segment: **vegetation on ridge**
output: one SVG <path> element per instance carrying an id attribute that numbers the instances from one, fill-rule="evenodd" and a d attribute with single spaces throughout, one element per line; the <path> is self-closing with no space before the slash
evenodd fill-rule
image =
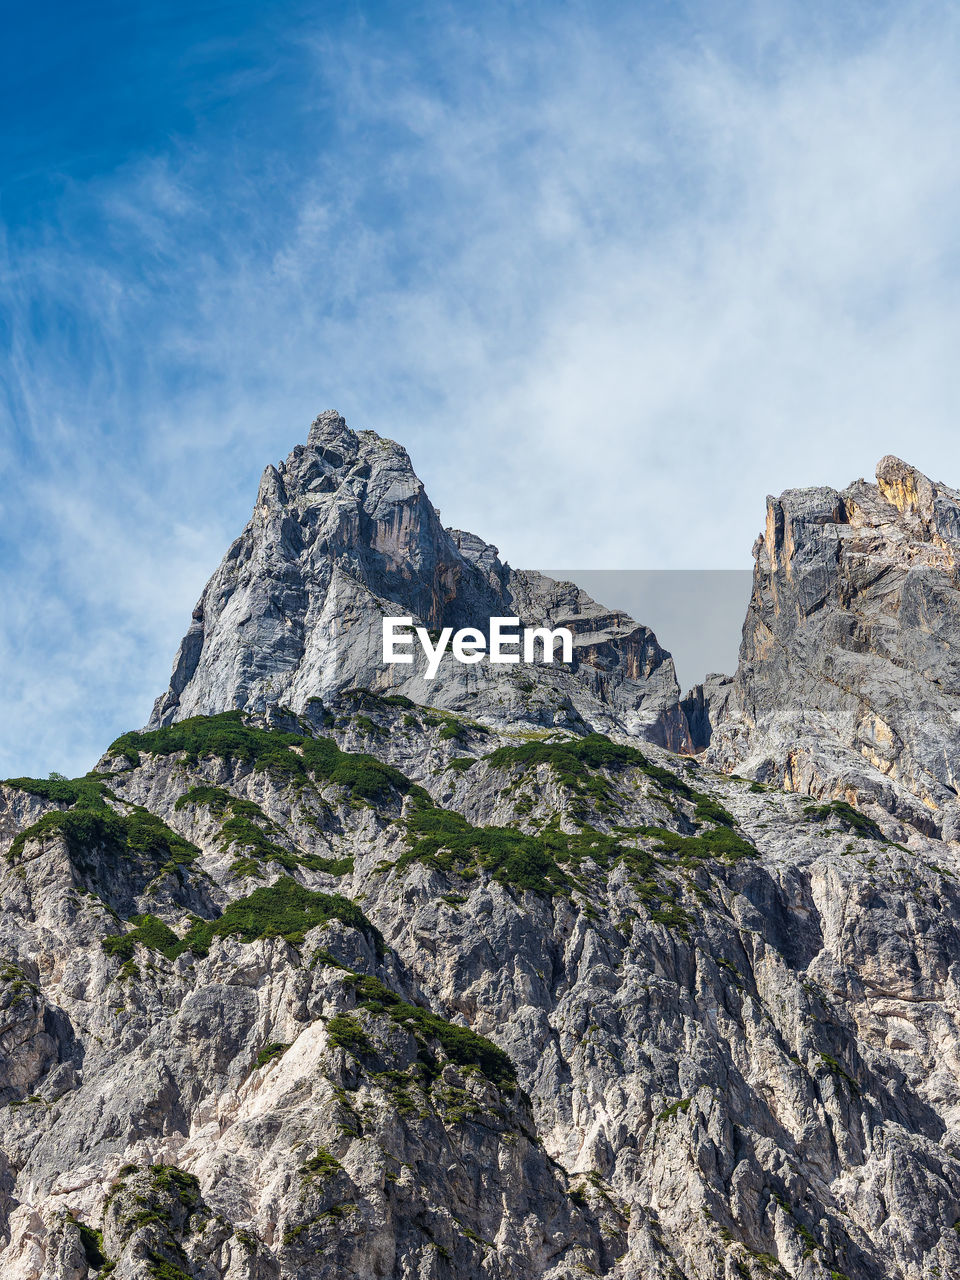
<path id="1" fill-rule="evenodd" d="M 125 960 L 132 959 L 134 943 L 139 942 L 173 960 L 189 950 L 200 957 L 208 954 L 213 938 L 219 936 L 235 936 L 246 943 L 269 937 L 280 937 L 293 944 L 301 944 L 307 931 L 335 919 L 363 933 L 380 955 L 385 949 L 382 935 L 355 904 L 343 895 L 311 891 L 289 877 L 283 877 L 272 885 L 260 888 L 249 895 L 232 901 L 219 918 L 212 920 L 194 919 L 186 935 L 181 939 L 161 921 L 151 916 L 131 917 L 135 930 L 103 939 L 102 946 L 107 953 Z"/>
<path id="2" fill-rule="evenodd" d="M 835 800 L 825 804 L 808 808 L 805 815 L 808 819 L 823 822 L 835 819 L 844 827 L 862 838 L 887 842 L 887 838 L 875 822 L 845 801 Z"/>
<path id="3" fill-rule="evenodd" d="M 518 765 L 531 769 L 545 763 L 554 770 L 561 785 L 568 787 L 575 795 L 601 803 L 608 801 L 611 793 L 610 783 L 596 772 L 604 769 L 615 773 L 634 767 L 662 788 L 685 798 L 693 798 L 695 794 L 685 781 L 670 771 L 654 764 L 637 748 L 615 743 L 603 734 L 593 733 L 583 737 L 555 742 L 531 741 L 518 745 L 500 747 L 483 758 L 490 767 L 505 768 Z"/>
<path id="4" fill-rule="evenodd" d="M 140 943 L 172 960 L 177 958 L 185 949 L 185 945 L 173 930 L 155 915 L 148 913 L 132 916 L 129 921 L 136 927 L 129 932 L 118 935 L 111 935 L 103 939 L 101 944 L 105 953 L 126 963 L 133 960 L 135 943 Z"/>
<path id="5" fill-rule="evenodd" d="M 214 816 L 223 820 L 217 840 L 222 849 L 237 848 L 238 854 L 230 868 L 232 874 L 242 877 L 263 877 L 262 864 L 273 862 L 292 873 L 298 866 L 341 876 L 353 869 L 353 857 L 334 858 L 288 850 L 271 837 L 282 837 L 283 833 L 260 807 L 252 801 L 235 796 L 221 787 L 204 784 L 191 787 L 177 799 L 174 809 L 179 811 L 192 805 L 206 806 Z"/>
<path id="6" fill-rule="evenodd" d="M 513 829 L 493 826 L 475 828 L 458 813 L 438 808 L 431 803 L 417 806 L 407 822 L 407 835 L 412 845 L 395 863 L 396 870 L 401 871 L 413 862 L 421 862 L 443 871 L 467 872 L 479 869 L 488 871 L 494 879 L 522 890 L 569 895 L 572 882 L 558 864 L 557 848 L 551 849 L 539 838 Z"/>
<path id="7" fill-rule="evenodd" d="M 318 781 L 343 786 L 354 798 L 366 800 L 385 799 L 392 792 L 403 794 L 420 790 L 400 771 L 368 754 L 343 752 L 333 739 L 259 728 L 246 724 L 240 711 L 231 711 L 217 715 L 192 717 L 153 731 L 125 733 L 112 744 L 108 754 L 125 757 L 131 764 L 138 763 L 141 754 L 166 755 L 183 752 L 189 762 L 195 763 L 205 756 L 233 759 L 269 774 L 275 781 L 301 787 Z"/>
<path id="8" fill-rule="evenodd" d="M 687 868 L 715 857 L 730 862 L 758 856 L 753 845 L 734 830 L 735 818 L 717 799 L 692 789 L 684 779 L 650 761 L 639 749 L 615 743 L 600 733 L 581 738 L 552 742 L 535 741 L 499 748 L 483 759 L 488 766 L 534 768 L 545 763 L 555 771 L 559 782 L 580 797 L 606 805 L 612 794 L 612 783 L 597 771 L 617 772 L 634 767 L 674 797 L 694 803 L 693 820 L 705 828 L 696 834 L 682 835 L 657 826 L 620 827 L 611 835 L 589 827 L 574 834 L 560 830 L 558 814 L 538 834 L 526 833 L 513 826 L 473 826 L 462 815 L 422 801 L 415 803 L 405 825 L 409 846 L 393 866 L 400 872 L 415 860 L 444 872 L 469 876 L 483 870 L 503 884 L 548 895 L 567 895 L 580 886 L 576 877 L 589 861 L 602 873 L 619 864 L 626 866 L 653 918 L 665 923 L 680 923 L 673 890 L 659 886 L 653 876 L 665 853 Z M 653 851 L 640 847 L 639 840 L 656 841 Z"/>
<path id="9" fill-rule="evenodd" d="M 72 858 L 81 859 L 86 849 L 99 848 L 116 857 L 141 859 L 158 868 L 157 875 L 193 864 L 200 854 L 199 849 L 174 831 L 158 817 L 140 805 L 129 806 L 131 812 L 123 813 L 108 804 L 108 799 L 116 799 L 102 778 L 93 775 L 71 780 L 54 775 L 48 780 L 21 778 L 8 780 L 6 784 L 55 803 L 68 804 L 70 808 L 49 811 L 15 838 L 7 854 L 7 861 L 15 862 L 29 840 L 57 834 L 64 838 Z"/>
<path id="10" fill-rule="evenodd" d="M 496 1087 L 511 1089 L 516 1087 L 516 1070 L 509 1056 L 491 1041 L 468 1029 L 449 1022 L 427 1009 L 405 1002 L 377 978 L 366 975 L 351 975 L 358 1005 L 375 1016 L 386 1016 L 421 1039 L 431 1039 L 438 1042 L 447 1058 L 458 1066 L 476 1066 Z M 371 1046 L 358 1020 L 348 1014 L 341 1014 L 330 1020 L 328 1032 L 331 1042 L 357 1054 L 368 1052 Z"/>
<path id="11" fill-rule="evenodd" d="M 214 936 L 235 936 L 248 943 L 266 937 L 281 937 L 293 944 L 301 944 L 307 931 L 335 919 L 363 933 L 380 954 L 384 949 L 383 937 L 354 902 L 340 894 L 328 894 L 308 890 L 290 877 L 283 877 L 272 885 L 258 889 L 249 895 L 231 902 L 216 921 L 194 921 L 184 940 L 185 945 L 199 955 L 206 954 Z"/>

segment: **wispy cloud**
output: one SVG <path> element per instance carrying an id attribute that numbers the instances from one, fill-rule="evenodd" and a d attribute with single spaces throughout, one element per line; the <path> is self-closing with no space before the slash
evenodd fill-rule
<path id="1" fill-rule="evenodd" d="M 947 480 L 960 479 L 955 352 L 960 334 L 955 228 L 960 205 L 954 124 L 960 108 L 959 18 L 949 4 L 808 9 L 692 6 L 668 27 L 654 6 L 490 6 L 469 22 L 463 9 L 424 5 L 404 28 L 290 29 L 280 77 L 268 58 L 219 93 L 241 94 L 229 120 L 83 181 L 70 180 L 29 229 L 9 228 L 1 246 L 8 424 L 0 443 L 4 611 L 0 623 L 0 773 L 86 767 L 112 733 L 144 720 L 203 582 L 248 515 L 261 467 L 289 451 L 317 410 L 335 404 L 352 422 L 404 440 L 445 519 L 495 540 L 512 563 L 612 567 L 730 567 L 746 565 L 768 491 L 809 483 L 845 484 L 892 450 Z M 283 109 L 254 147 L 242 130 L 248 79 L 264 102 L 283 80 Z"/>

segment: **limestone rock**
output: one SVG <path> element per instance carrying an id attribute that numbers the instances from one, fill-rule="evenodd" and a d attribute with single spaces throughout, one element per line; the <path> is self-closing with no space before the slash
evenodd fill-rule
<path id="1" fill-rule="evenodd" d="M 876 485 L 788 493 L 772 504 L 737 676 L 714 676 L 680 704 L 669 688 L 673 670 L 649 633 L 560 584 L 508 569 L 479 538 L 442 530 L 399 448 L 324 416 L 282 470 L 268 471 L 254 519 L 209 585 L 152 728 L 120 738 L 86 779 L 12 779 L 0 785 L 0 1271 L 12 1280 L 477 1280 L 925 1280 L 960 1275 L 960 849 L 949 837 L 956 494 L 885 458 Z M 509 606 L 528 618 L 579 618 L 579 661 L 570 672 L 537 669 L 526 705 L 489 674 L 466 703 L 450 674 L 438 683 L 442 706 L 397 690 L 324 683 L 323 615 L 339 573 L 362 633 L 375 599 L 412 608 L 431 625 Z M 704 751 L 695 759 L 648 741 L 673 723 Z M 348 646 L 351 681 L 369 671 L 360 639 Z M 567 729 L 549 702 L 563 694 Z"/>
<path id="2" fill-rule="evenodd" d="M 334 410 L 315 419 L 306 446 L 297 446 L 279 468 L 266 468 L 252 518 L 206 587 L 179 650 L 169 689 L 154 708 L 151 726 L 231 707 L 262 711 L 270 704 L 284 704 L 301 713 L 311 697 L 325 699 L 353 687 L 405 695 L 420 703 L 469 712 L 494 722 L 623 729 L 680 751 L 689 745 L 672 660 L 649 630 L 620 611 L 605 609 L 571 583 L 558 583 L 538 573 L 515 571 L 499 560 L 497 550 L 472 534 L 443 527 L 403 447 L 370 431 L 354 433 Z M 475 627 L 487 632 L 491 616 L 518 616 L 526 626 L 567 626 L 574 634 L 574 662 L 569 666 L 462 665 L 447 654 L 435 679 L 426 680 L 422 664 L 384 666 L 381 618 L 409 616 L 429 629 Z"/>
<path id="3" fill-rule="evenodd" d="M 745 623 L 738 670 L 732 682 L 694 691 L 689 704 L 705 707 L 698 732 L 701 746 L 709 736 L 709 759 L 716 764 L 813 795 L 844 796 L 858 804 L 876 805 L 926 831 L 954 840 L 960 833 L 958 798 L 960 749 L 960 601 L 957 558 L 960 553 L 960 494 L 889 455 L 878 463 L 876 485 L 860 480 L 841 492 L 825 488 L 789 491 L 768 500 L 766 530 L 755 546 L 754 588 Z"/>

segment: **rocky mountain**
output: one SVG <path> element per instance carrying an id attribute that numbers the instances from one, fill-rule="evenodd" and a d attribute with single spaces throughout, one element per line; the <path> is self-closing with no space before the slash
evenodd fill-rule
<path id="1" fill-rule="evenodd" d="M 680 751 L 689 746 L 673 664 L 650 630 L 617 611 L 601 607 L 571 583 L 558 583 L 540 574 L 513 570 L 499 560 L 497 548 L 468 533 L 443 527 L 403 447 L 370 431 L 354 433 L 334 410 L 313 421 L 306 446 L 297 446 L 279 467 L 265 469 L 253 517 L 205 588 L 177 657 L 169 691 L 155 703 L 151 728 L 188 716 L 235 708 L 260 712 L 279 702 L 301 713 L 311 697 L 327 698 L 350 688 L 367 688 L 470 714 L 488 723 L 619 729 Z M 436 677 L 427 681 L 422 660 L 411 667 L 382 663 L 382 617 L 409 616 L 431 630 L 476 626 L 486 631 L 491 616 L 517 616 L 525 626 L 567 627 L 574 635 L 574 661 L 566 671 L 543 666 L 533 684 L 521 670 L 495 664 L 462 665 L 447 654 Z"/>
<path id="2" fill-rule="evenodd" d="M 669 660 L 648 631 L 561 584 L 510 569 L 478 538 L 443 530 L 400 448 L 324 414 L 283 467 L 267 471 L 254 517 L 207 587 L 150 726 L 117 739 L 86 778 L 11 779 L 0 785 L 0 1270 L 5 1280 L 332 1280 L 347 1276 L 386 1280 L 582 1280 L 922 1280 L 960 1275 L 960 866 L 946 781 L 930 742 L 949 757 L 951 514 L 958 496 L 887 458 L 877 486 L 786 494 L 771 506 L 738 672 L 680 699 Z M 495 612 L 578 624 L 574 662 L 548 666 L 385 684 L 368 636 L 386 610 L 415 614 L 427 626 L 482 623 Z M 877 714 L 895 737 L 875 751 Z"/>
<path id="3" fill-rule="evenodd" d="M 755 576 L 737 672 L 731 680 L 720 679 L 685 703 L 698 702 L 708 724 L 693 732 L 710 745 L 707 760 L 728 772 L 737 770 L 800 793 L 845 797 L 860 805 L 877 805 L 924 832 L 954 842 L 960 835 L 960 647 L 960 493 L 927 477 L 890 455 L 878 463 L 875 485 L 861 479 L 842 492 L 826 488 L 791 490 L 767 502 L 766 530 L 755 545 Z"/>

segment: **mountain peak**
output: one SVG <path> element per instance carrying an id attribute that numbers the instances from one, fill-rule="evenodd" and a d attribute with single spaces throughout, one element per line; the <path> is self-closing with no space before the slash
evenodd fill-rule
<path id="1" fill-rule="evenodd" d="M 320 413 L 312 422 L 308 434 L 307 447 L 320 450 L 330 446 L 341 446 L 355 454 L 358 450 L 359 442 L 357 436 L 347 425 L 346 421 L 336 409 L 329 409 Z"/>
<path id="2" fill-rule="evenodd" d="M 903 515 L 916 515 L 929 519 L 934 514 L 934 502 L 939 488 L 925 475 L 917 469 L 894 455 L 886 455 L 877 464 L 876 477 L 879 488 L 885 499 Z"/>
<path id="3" fill-rule="evenodd" d="M 960 840 L 960 784 L 955 767 L 960 717 L 960 493 L 889 454 L 876 465 L 877 487 L 862 480 L 839 492 L 825 487 L 789 491 L 768 501 L 767 532 L 755 545 L 754 589 L 744 625 L 739 667 L 734 679 L 703 694 L 714 702 L 708 758 L 726 769 L 820 797 L 840 795 L 859 804 L 872 802 L 921 830 Z"/>
<path id="4" fill-rule="evenodd" d="M 264 472 L 253 517 L 208 584 L 179 650 L 169 690 L 156 702 L 151 725 L 238 708 L 256 711 L 281 703 L 303 713 L 310 705 L 356 687 L 402 694 L 411 700 L 501 722 L 629 732 L 681 750 L 690 745 L 672 661 L 648 628 L 598 604 L 571 583 L 557 583 L 541 574 L 513 570 L 490 544 L 468 532 L 444 529 L 403 446 L 372 431 L 353 432 L 337 410 L 326 410 L 312 422 L 306 445 L 297 445 L 283 463 Z M 474 628 L 486 634 L 492 617 L 518 617 L 526 627 L 567 627 L 574 635 L 572 664 L 463 664 L 447 653 L 435 678 L 424 679 L 423 664 L 386 664 L 382 652 L 382 619 L 407 616 L 430 630 Z"/>

